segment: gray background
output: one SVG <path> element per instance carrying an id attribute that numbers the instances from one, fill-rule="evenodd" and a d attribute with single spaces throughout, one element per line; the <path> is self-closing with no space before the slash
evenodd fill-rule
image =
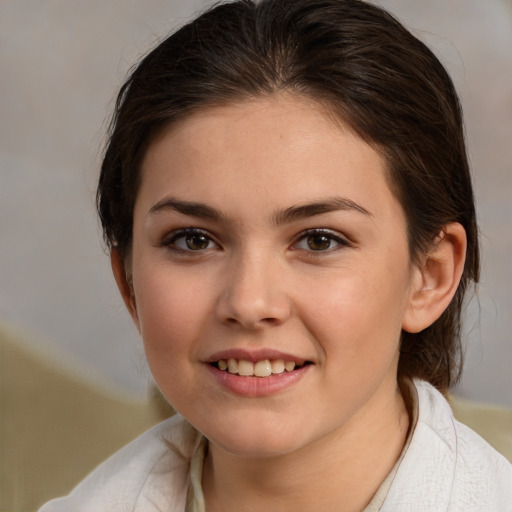
<path id="1" fill-rule="evenodd" d="M 86 0 L 2 0 L 0 10 L 0 323 L 15 331 L 44 356 L 64 364 L 72 373 L 90 379 L 112 392 L 138 397 L 145 395 L 149 378 L 139 341 L 118 296 L 102 246 L 94 209 L 94 192 L 106 122 L 118 88 L 131 64 L 159 39 L 210 2 L 198 0 Z M 385 0 L 378 2 L 391 10 L 436 52 L 452 74 L 465 108 L 469 148 L 475 180 L 484 259 L 483 276 L 477 299 L 470 304 L 466 325 L 468 346 L 466 370 L 458 392 L 466 397 L 512 406 L 512 342 L 512 273 L 509 268 L 512 245 L 512 3 L 508 0 Z"/>

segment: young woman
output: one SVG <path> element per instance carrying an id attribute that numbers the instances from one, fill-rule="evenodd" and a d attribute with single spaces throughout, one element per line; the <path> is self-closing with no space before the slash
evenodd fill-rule
<path id="1" fill-rule="evenodd" d="M 455 421 L 443 394 L 460 374 L 460 314 L 466 288 L 478 280 L 479 260 L 475 211 L 458 100 L 450 78 L 433 54 L 384 10 L 357 0 L 246 0 L 218 5 L 169 37 L 142 60 L 120 91 L 98 187 L 98 206 L 117 284 L 141 337 L 156 384 L 179 414 L 152 429 L 101 465 L 67 497 L 48 503 L 41 511 L 166 511 L 221 512 L 238 511 L 435 512 L 512 511 L 512 469 L 509 463 L 473 432 Z"/>

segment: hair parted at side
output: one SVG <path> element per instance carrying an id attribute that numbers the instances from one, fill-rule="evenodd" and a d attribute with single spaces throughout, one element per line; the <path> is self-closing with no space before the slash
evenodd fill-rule
<path id="1" fill-rule="evenodd" d="M 461 368 L 460 317 L 466 287 L 479 278 L 479 249 L 473 193 L 465 146 L 461 109 L 451 79 L 434 54 L 383 9 L 359 0 L 240 0 L 215 6 L 163 41 L 136 66 L 119 93 L 103 161 L 97 194 L 97 205 L 107 244 L 126 258 L 131 250 L 134 205 L 141 179 L 140 166 L 149 144 L 162 128 L 202 108 L 282 92 L 295 93 L 323 105 L 384 156 L 391 188 L 403 207 L 408 223 L 409 248 L 412 260 L 427 252 L 445 224 L 458 221 L 467 232 L 467 253 L 464 272 L 455 298 L 439 320 L 419 334 L 402 333 L 398 378 L 423 378 L 444 392 L 459 377 Z"/>

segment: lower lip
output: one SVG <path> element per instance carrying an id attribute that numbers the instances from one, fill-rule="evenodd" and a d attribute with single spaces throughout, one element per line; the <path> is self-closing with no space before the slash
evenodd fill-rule
<path id="1" fill-rule="evenodd" d="M 214 366 L 207 364 L 208 368 L 218 382 L 229 391 L 238 395 L 250 397 L 262 397 L 276 394 L 296 384 L 307 372 L 311 365 L 306 365 L 291 372 L 284 372 L 280 374 L 274 374 L 268 377 L 248 377 L 230 373 L 226 371 L 220 370 Z"/>

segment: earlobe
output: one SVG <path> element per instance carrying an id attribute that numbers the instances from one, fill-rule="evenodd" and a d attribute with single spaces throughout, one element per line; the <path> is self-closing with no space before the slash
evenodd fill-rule
<path id="1" fill-rule="evenodd" d="M 405 332 L 416 333 L 428 327 L 438 319 L 449 305 L 457 290 L 464 268 L 466 253 L 466 234 L 464 228 L 458 223 L 450 223 L 444 227 L 431 251 L 426 254 L 414 270 L 408 308 L 404 317 L 402 328 Z"/>
<path id="2" fill-rule="evenodd" d="M 130 263 L 125 261 L 120 253 L 116 248 L 112 248 L 110 255 L 112 271 L 119 290 L 130 315 L 140 333 L 140 327 L 132 281 L 129 273 L 130 269 L 128 267 Z"/>

